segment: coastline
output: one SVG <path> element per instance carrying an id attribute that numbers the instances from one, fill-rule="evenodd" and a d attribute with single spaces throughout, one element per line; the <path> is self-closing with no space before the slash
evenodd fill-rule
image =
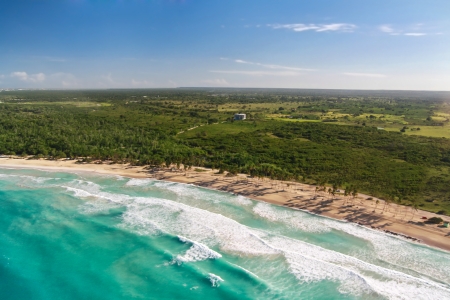
<path id="1" fill-rule="evenodd" d="M 361 194 L 354 199 L 346 199 L 341 194 L 333 198 L 322 192 L 316 192 L 315 185 L 266 179 L 260 180 L 241 174 L 232 177 L 228 177 L 222 174 L 217 174 L 217 170 L 201 168 L 195 168 L 185 171 L 167 168 L 152 169 L 121 164 L 101 163 L 80 163 L 75 160 L 35 160 L 20 158 L 10 158 L 0 157 L 0 168 L 23 168 L 56 171 L 81 172 L 88 172 L 107 175 L 117 175 L 134 178 L 154 178 L 160 180 L 190 184 L 216 190 L 234 193 L 248 198 L 294 209 L 301 210 L 339 220 L 346 220 L 370 228 L 382 231 L 443 250 L 450 251 L 450 228 L 444 228 L 437 225 L 423 223 L 421 217 L 441 217 L 446 221 L 450 221 L 450 217 L 419 210 L 415 214 L 410 207 L 390 204 L 388 210 L 383 213 L 384 201 L 370 196 Z M 375 205 L 378 199 L 379 204 Z"/>

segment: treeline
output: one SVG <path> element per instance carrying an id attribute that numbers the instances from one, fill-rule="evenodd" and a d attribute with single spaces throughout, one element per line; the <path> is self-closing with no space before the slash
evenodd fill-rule
<path id="1" fill-rule="evenodd" d="M 234 173 L 238 172 L 284 180 L 293 179 L 310 182 L 325 183 L 342 187 L 347 184 L 351 184 L 365 191 L 377 196 L 386 196 L 395 195 L 412 196 L 421 192 L 425 186 L 426 173 L 425 168 L 412 163 L 395 161 L 390 154 L 375 148 L 353 148 L 346 142 L 336 142 L 306 141 L 293 138 L 289 139 L 272 137 L 263 130 L 255 132 L 190 139 L 189 143 L 193 146 L 202 148 L 208 153 L 206 166 L 218 168 Z"/>
<path id="2" fill-rule="evenodd" d="M 343 146 L 354 149 L 369 148 L 379 150 L 392 158 L 399 159 L 415 164 L 424 165 L 445 165 L 450 166 L 450 144 L 448 139 L 444 139 L 416 136 L 408 136 L 393 132 L 389 132 L 372 127 L 348 126 L 330 126 L 326 124 L 314 123 L 292 123 L 270 128 L 276 136 L 289 139 L 301 138 L 305 138 L 313 142 L 335 146 Z"/>
<path id="3" fill-rule="evenodd" d="M 434 174 L 434 170 L 450 166 L 450 144 L 448 140 L 415 136 L 406 136 L 396 133 L 382 131 L 372 128 L 349 126 L 340 126 L 317 123 L 289 123 L 271 122 L 263 129 L 231 135 L 226 133 L 212 136 L 198 136 L 187 139 L 192 146 L 204 149 L 207 153 L 206 166 L 218 168 L 234 173 L 240 172 L 277 179 L 294 179 L 310 183 L 325 184 L 342 187 L 350 185 L 369 194 L 388 199 L 405 199 L 422 202 L 429 206 L 450 207 L 450 178 L 448 173 Z"/>
<path id="4" fill-rule="evenodd" d="M 174 138 L 176 132 L 170 124 L 162 125 L 155 125 L 155 122 L 142 123 L 136 114 L 127 114 L 127 117 L 117 117 L 113 113 L 109 117 L 92 114 L 88 109 L 55 109 L 51 107 L 35 109 L 27 108 L 7 107 L 3 106 L 0 112 L 0 154 L 33 155 L 38 157 L 63 158 L 87 157 L 91 159 L 110 160 L 118 162 L 129 162 L 135 164 L 154 164 L 159 165 L 167 162 L 180 162 L 187 157 L 193 157 L 203 154 L 201 150 L 190 147 L 183 142 Z"/>

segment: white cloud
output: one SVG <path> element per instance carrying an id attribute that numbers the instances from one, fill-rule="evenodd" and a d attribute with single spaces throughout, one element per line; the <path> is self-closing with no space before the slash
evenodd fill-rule
<path id="1" fill-rule="evenodd" d="M 4 79 L 5 77 L 5 75 L 1 74 L 0 75 L 0 79 Z"/>
<path id="2" fill-rule="evenodd" d="M 403 35 L 408 36 L 424 36 L 428 34 L 424 33 L 416 33 L 412 32 L 414 33 L 406 33 Z"/>
<path id="3" fill-rule="evenodd" d="M 44 73 L 30 74 L 30 75 L 25 72 L 13 72 L 9 75 L 14 78 L 18 78 L 20 80 L 27 82 L 31 82 L 33 83 L 45 81 L 46 77 Z"/>
<path id="4" fill-rule="evenodd" d="M 350 24 L 329 24 L 327 25 L 323 25 L 317 30 L 316 30 L 317 32 L 330 31 L 337 31 L 352 32 L 356 27 L 356 25 Z"/>
<path id="5" fill-rule="evenodd" d="M 383 74 L 371 73 L 358 73 L 346 72 L 341 74 L 343 74 L 343 75 L 359 77 L 366 77 L 383 78 L 387 76 Z"/>
<path id="6" fill-rule="evenodd" d="M 212 73 L 231 74 L 235 74 L 253 76 L 295 76 L 302 75 L 302 73 L 291 71 L 252 71 L 232 70 L 213 70 Z"/>
<path id="7" fill-rule="evenodd" d="M 285 25 L 279 24 L 278 24 L 267 25 L 275 29 L 290 29 L 294 31 L 299 32 L 311 30 L 317 30 L 321 28 L 316 25 L 310 24 L 311 25 L 299 24 L 283 24 Z"/>
<path id="8" fill-rule="evenodd" d="M 438 35 L 442 33 L 433 33 L 429 32 L 429 30 L 424 29 L 424 24 L 419 23 L 421 24 L 416 24 L 412 26 L 410 26 L 406 29 L 395 29 L 390 25 L 382 25 L 377 28 L 382 32 L 390 35 L 397 36 L 403 35 L 401 36 L 408 36 L 417 37 L 431 35 Z"/>
<path id="9" fill-rule="evenodd" d="M 344 23 L 322 24 L 307 24 L 297 23 L 295 24 L 268 24 L 268 26 L 274 29 L 285 29 L 292 30 L 296 32 L 310 31 L 321 32 L 333 31 L 344 32 L 352 32 L 358 27 L 353 24 Z"/>
<path id="10" fill-rule="evenodd" d="M 389 25 L 381 25 L 383 26 L 379 26 L 380 31 L 387 33 L 394 33 L 394 29 Z"/>
<path id="11" fill-rule="evenodd" d="M 132 79 L 131 81 L 131 85 L 134 87 L 140 87 L 144 88 L 147 87 L 152 87 L 154 86 L 153 82 L 145 80 L 138 80 Z"/>
<path id="12" fill-rule="evenodd" d="M 104 75 L 100 76 L 102 80 L 104 80 L 109 84 L 116 84 L 116 83 L 112 77 L 112 74 L 110 73 L 106 74 L 108 75 Z"/>
<path id="13" fill-rule="evenodd" d="M 21 80 L 26 81 L 28 77 L 28 74 L 25 72 L 13 72 L 12 74 L 11 72 L 11 77 L 15 77 L 20 79 Z"/>
<path id="14" fill-rule="evenodd" d="M 210 86 L 229 86 L 230 84 L 224 79 L 210 79 L 206 80 L 202 80 L 201 83 L 206 84 Z"/>
<path id="15" fill-rule="evenodd" d="M 170 87 L 174 87 L 172 88 L 178 87 L 178 85 L 175 81 L 171 80 L 168 80 L 167 86 Z"/>
<path id="16" fill-rule="evenodd" d="M 293 67 L 285 66 L 270 64 L 264 64 L 256 62 L 245 61 L 240 59 L 237 59 L 233 61 L 237 62 L 235 63 L 254 65 L 260 66 L 262 67 L 272 69 L 278 69 L 296 71 L 313 71 L 313 69 L 309 69 Z"/>
<path id="17" fill-rule="evenodd" d="M 81 86 L 79 81 L 74 75 L 69 73 L 59 72 L 60 73 L 55 73 L 50 75 L 48 78 L 48 85 L 52 87 L 74 88 L 77 88 Z"/>
<path id="18" fill-rule="evenodd" d="M 209 72 L 215 73 L 228 74 L 234 74 L 252 76 L 296 76 L 303 75 L 300 71 L 315 71 L 312 69 L 301 68 L 270 64 L 265 64 L 257 62 L 253 62 L 240 59 L 231 59 L 222 57 L 219 59 L 227 61 L 232 61 L 239 64 L 251 65 L 273 70 L 274 71 L 254 70 L 214 70 Z"/>

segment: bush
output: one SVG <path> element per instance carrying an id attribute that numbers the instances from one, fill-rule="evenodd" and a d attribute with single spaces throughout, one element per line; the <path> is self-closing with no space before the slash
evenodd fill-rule
<path id="1" fill-rule="evenodd" d="M 447 212 L 445 210 L 441 210 L 436 213 L 442 215 L 447 215 Z"/>
<path id="2" fill-rule="evenodd" d="M 62 151 L 59 151 L 59 153 L 58 151 L 54 157 L 56 159 L 64 158 L 68 157 L 65 155 L 67 154 Z"/>
<path id="3" fill-rule="evenodd" d="M 433 217 L 429 219 L 428 218 L 427 223 L 434 224 L 439 224 L 443 222 L 443 219 L 438 217 Z"/>

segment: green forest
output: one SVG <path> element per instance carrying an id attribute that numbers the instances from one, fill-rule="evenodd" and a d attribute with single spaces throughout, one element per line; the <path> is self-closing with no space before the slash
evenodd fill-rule
<path id="1" fill-rule="evenodd" d="M 114 163 L 130 163 L 134 165 L 167 166 L 171 164 L 215 168 L 231 174 L 244 173 L 257 177 L 263 177 L 348 188 L 406 205 L 419 205 L 422 209 L 450 215 L 450 93 L 439 92 L 312 90 L 242 89 L 157 89 L 151 90 L 35 91 L 0 91 L 0 154 L 49 159 L 81 159 L 88 162 L 98 160 Z M 245 121 L 233 121 L 233 115 L 239 112 L 248 114 Z"/>

